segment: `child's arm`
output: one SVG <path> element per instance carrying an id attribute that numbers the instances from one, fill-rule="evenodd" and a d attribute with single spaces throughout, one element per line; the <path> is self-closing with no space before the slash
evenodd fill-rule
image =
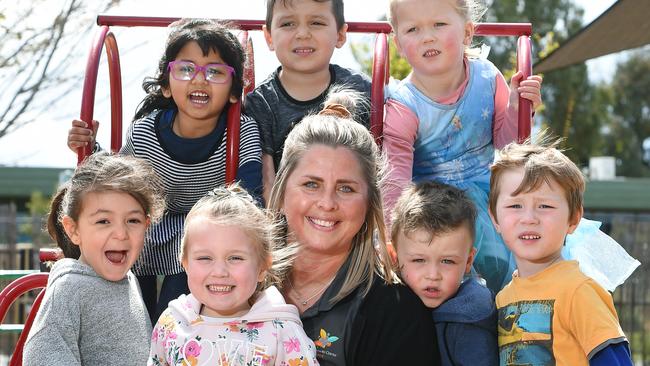
<path id="1" fill-rule="evenodd" d="M 385 111 L 384 133 L 383 148 L 386 154 L 388 161 L 388 170 L 386 182 L 382 188 L 384 200 L 384 210 L 387 222 L 390 221 L 390 215 L 394 206 L 402 191 L 405 188 L 411 183 L 413 163 L 414 144 L 417 133 L 419 122 L 416 115 L 407 107 L 396 101 L 389 99 L 386 104 Z"/>
<path id="2" fill-rule="evenodd" d="M 316 358 L 316 349 L 314 343 L 305 333 L 301 326 L 296 323 L 290 322 L 285 322 L 282 328 L 277 328 L 281 335 L 278 339 L 278 343 L 275 365 L 314 365 L 318 365 Z"/>
<path id="3" fill-rule="evenodd" d="M 90 130 L 87 123 L 83 121 L 79 120 L 72 120 L 72 126 L 68 132 L 67 144 L 70 150 L 77 153 L 78 148 L 83 147 L 94 144 L 97 131 L 99 125 L 98 121 L 93 120 L 93 130 Z"/>
<path id="4" fill-rule="evenodd" d="M 262 154 L 259 133 L 256 122 L 248 116 L 242 115 L 240 129 L 239 165 L 237 171 L 236 180 L 240 182 L 241 186 L 249 192 L 258 202 L 262 203 Z"/>
<path id="5" fill-rule="evenodd" d="M 495 105 L 495 112 L 493 130 L 493 139 L 495 148 L 501 148 L 510 142 L 515 141 L 518 135 L 518 100 L 519 96 L 529 100 L 533 103 L 532 109 L 533 111 L 542 104 L 541 91 L 542 78 L 538 75 L 533 75 L 522 81 L 523 73 L 517 72 L 512 78 L 509 88 L 502 74 L 498 72 L 496 78 Z"/>
<path id="6" fill-rule="evenodd" d="M 268 154 L 264 153 L 262 156 L 262 169 L 263 191 L 263 197 L 267 207 L 269 206 L 270 202 L 270 197 L 272 188 L 275 181 L 276 173 L 274 167 L 273 155 Z"/>
<path id="7" fill-rule="evenodd" d="M 599 351 L 594 355 L 593 355 L 589 361 L 589 366 L 633 366 L 629 346 L 627 342 L 622 342 L 620 343 L 612 344 Z"/>

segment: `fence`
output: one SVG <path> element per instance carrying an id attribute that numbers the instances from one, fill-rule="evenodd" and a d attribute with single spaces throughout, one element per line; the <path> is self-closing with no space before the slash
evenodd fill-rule
<path id="1" fill-rule="evenodd" d="M 614 292 L 613 297 L 622 328 L 626 334 L 630 342 L 633 357 L 636 365 L 650 365 L 650 245 L 650 213 L 631 213 L 590 211 L 584 214 L 590 219 L 603 222 L 601 229 L 619 242 L 631 255 L 639 260 L 642 264 L 625 283 Z"/>

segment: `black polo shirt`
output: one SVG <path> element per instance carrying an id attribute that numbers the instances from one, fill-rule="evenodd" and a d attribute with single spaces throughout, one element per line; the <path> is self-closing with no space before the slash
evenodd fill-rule
<path id="1" fill-rule="evenodd" d="M 440 358 L 431 310 L 427 309 L 420 300 L 408 287 L 401 285 L 387 285 L 377 275 L 366 298 L 361 296 L 362 289 L 357 289 L 333 305 L 330 301 L 338 292 L 349 269 L 349 257 L 337 274 L 334 280 L 317 303 L 305 311 L 301 316 L 305 332 L 315 342 L 318 359 L 321 365 L 440 365 Z"/>

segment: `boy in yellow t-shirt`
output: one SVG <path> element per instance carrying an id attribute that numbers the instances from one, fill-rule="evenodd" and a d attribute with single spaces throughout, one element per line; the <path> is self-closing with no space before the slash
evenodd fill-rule
<path id="1" fill-rule="evenodd" d="M 510 283 L 499 292 L 496 298 L 498 313 L 498 340 L 501 365 L 632 365 L 628 343 L 620 326 L 610 293 L 580 271 L 577 261 L 564 260 L 561 255 L 566 235 L 574 231 L 583 213 L 582 198 L 585 186 L 584 178 L 575 164 L 553 146 L 508 144 L 493 165 L 490 184 L 489 211 L 496 228 L 515 257 L 517 268 Z"/>

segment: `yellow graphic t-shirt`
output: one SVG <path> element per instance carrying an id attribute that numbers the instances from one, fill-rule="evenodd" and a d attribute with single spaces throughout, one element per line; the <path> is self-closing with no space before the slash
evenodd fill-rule
<path id="1" fill-rule="evenodd" d="M 580 271 L 577 261 L 562 261 L 530 277 L 521 278 L 514 274 L 512 280 L 496 297 L 499 320 L 498 325 L 498 336 L 501 365 L 562 365 L 573 366 L 588 365 L 589 357 L 609 343 L 615 343 L 626 338 L 619 324 L 617 314 L 610 294 L 595 282 Z"/>

